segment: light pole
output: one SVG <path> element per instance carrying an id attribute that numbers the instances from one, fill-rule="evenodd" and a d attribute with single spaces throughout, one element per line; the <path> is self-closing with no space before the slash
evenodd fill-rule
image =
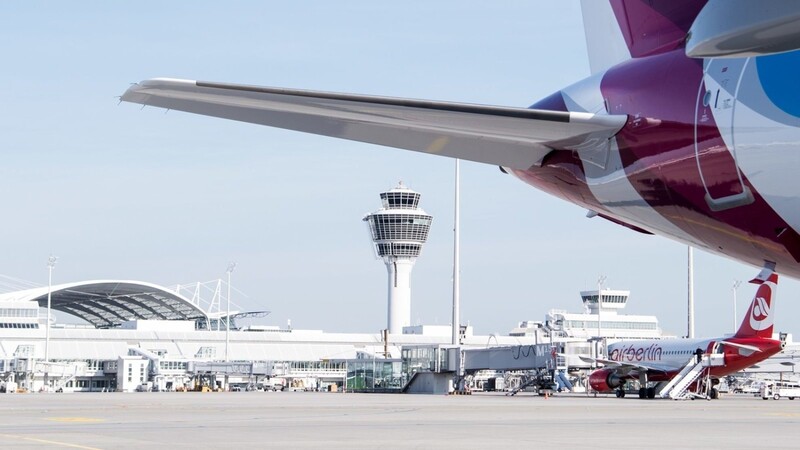
<path id="1" fill-rule="evenodd" d="M 687 338 L 694 338 L 694 293 L 693 260 L 693 247 L 688 246 L 687 255 L 687 330 Z"/>
<path id="2" fill-rule="evenodd" d="M 607 277 L 604 275 L 599 275 L 597 282 L 598 287 L 597 308 L 597 320 L 598 330 L 597 343 L 598 341 L 597 353 L 598 357 L 602 357 L 601 350 L 602 331 L 601 322 L 602 295 L 602 286 L 605 281 Z"/>
<path id="3" fill-rule="evenodd" d="M 231 289 L 231 275 L 234 270 L 236 266 L 236 262 L 230 262 L 228 265 L 226 272 L 227 272 L 227 303 L 226 326 L 226 332 L 225 355 L 225 361 L 228 362 L 229 360 L 229 340 L 230 324 L 231 320 L 230 315 Z"/>
<path id="4" fill-rule="evenodd" d="M 606 276 L 602 275 L 598 277 L 597 284 L 598 288 L 597 307 L 597 311 L 598 319 L 597 317 L 598 329 L 598 339 L 602 336 L 601 320 L 601 308 L 602 296 L 601 289 L 602 291 L 602 286 L 606 279 Z"/>
<path id="5" fill-rule="evenodd" d="M 461 344 L 460 331 L 460 159 L 455 159 L 455 184 L 454 207 L 454 251 L 453 256 L 454 260 L 453 265 L 453 298 L 452 315 L 451 344 L 455 346 Z"/>
<path id="6" fill-rule="evenodd" d="M 733 297 L 733 332 L 736 333 L 737 329 L 737 290 L 741 284 L 741 280 L 735 280 L 732 287 Z"/>
<path id="7" fill-rule="evenodd" d="M 49 362 L 49 351 L 50 329 L 51 302 L 52 282 L 52 271 L 56 264 L 58 258 L 52 255 L 50 255 L 48 259 L 48 287 L 47 306 L 46 329 L 45 357 L 45 362 Z"/>

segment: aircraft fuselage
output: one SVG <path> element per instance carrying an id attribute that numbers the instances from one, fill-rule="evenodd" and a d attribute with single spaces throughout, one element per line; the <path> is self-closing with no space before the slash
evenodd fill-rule
<path id="1" fill-rule="evenodd" d="M 553 151 L 538 167 L 509 171 L 527 183 L 630 227 L 662 235 L 761 267 L 766 262 L 776 263 L 777 271 L 800 278 L 800 196 L 795 179 L 800 171 L 800 114 L 800 88 L 789 74 L 800 71 L 800 52 L 741 59 L 690 59 L 681 48 L 670 52 L 627 61 L 569 87 L 535 104 L 531 108 L 629 115 L 627 123 L 610 142 L 566 151 Z"/>
<path id="2" fill-rule="evenodd" d="M 782 349 L 781 342 L 773 339 L 753 338 L 733 338 L 658 340 L 628 341 L 610 345 L 608 349 L 609 360 L 625 364 L 638 364 L 662 367 L 665 372 L 652 374 L 647 378 L 651 381 L 666 381 L 671 379 L 683 368 L 699 348 L 704 353 L 724 354 L 725 365 L 710 367 L 710 377 L 719 378 L 745 369 L 777 353 Z M 721 342 L 728 342 L 758 348 L 762 351 L 756 352 L 731 345 L 719 345 L 715 352 L 715 344 Z"/>

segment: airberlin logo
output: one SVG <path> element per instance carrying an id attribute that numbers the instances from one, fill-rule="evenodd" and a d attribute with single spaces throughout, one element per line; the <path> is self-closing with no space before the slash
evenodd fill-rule
<path id="1" fill-rule="evenodd" d="M 652 344 L 648 347 L 636 347 L 633 345 L 628 345 L 627 347 L 615 348 L 610 353 L 609 358 L 614 361 L 624 362 L 643 361 L 660 361 L 663 350 L 658 344 Z"/>
<path id="2" fill-rule="evenodd" d="M 770 310 L 771 306 L 763 296 L 757 296 L 754 300 L 749 319 L 749 323 L 752 329 L 757 330 L 765 329 L 771 325 L 772 325 Z"/>

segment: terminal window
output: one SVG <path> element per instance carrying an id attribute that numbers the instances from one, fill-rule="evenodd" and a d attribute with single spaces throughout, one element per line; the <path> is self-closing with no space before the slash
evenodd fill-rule
<path id="1" fill-rule="evenodd" d="M 38 329 L 39 327 L 37 323 L 0 323 L 0 328 L 15 329 Z"/>

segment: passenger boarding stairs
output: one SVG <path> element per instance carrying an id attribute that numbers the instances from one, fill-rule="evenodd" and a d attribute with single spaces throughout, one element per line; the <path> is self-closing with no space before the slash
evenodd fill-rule
<path id="1" fill-rule="evenodd" d="M 705 381 L 704 386 L 709 386 L 708 380 L 710 367 L 724 365 L 724 354 L 704 354 L 698 363 L 694 356 L 688 360 L 686 364 L 681 371 L 668 382 L 661 390 L 659 394 L 660 398 L 671 398 L 675 400 L 683 400 L 691 398 L 707 398 L 707 393 L 703 392 L 696 392 L 690 390 L 701 377 L 705 377 Z"/>
<path id="2" fill-rule="evenodd" d="M 524 390 L 530 386 L 537 383 L 539 381 L 538 377 L 534 376 L 529 376 L 524 382 L 520 383 L 520 385 L 510 391 L 506 393 L 506 396 L 515 396 L 519 392 Z"/>

